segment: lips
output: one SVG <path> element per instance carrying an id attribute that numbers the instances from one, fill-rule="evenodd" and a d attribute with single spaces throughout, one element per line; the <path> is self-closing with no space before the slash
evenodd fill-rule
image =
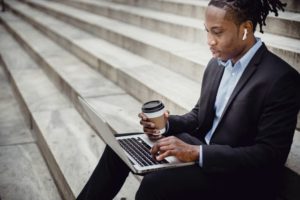
<path id="1" fill-rule="evenodd" d="M 215 49 L 211 48 L 210 49 L 210 50 L 214 57 L 215 56 L 220 53 L 219 52 L 219 51 Z"/>

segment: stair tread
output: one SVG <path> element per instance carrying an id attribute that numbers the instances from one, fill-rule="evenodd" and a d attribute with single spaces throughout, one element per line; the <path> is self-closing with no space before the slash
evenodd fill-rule
<path id="1" fill-rule="evenodd" d="M 103 28 L 103 30 L 109 30 L 124 37 L 130 38 L 130 40 L 138 41 L 150 47 L 155 47 L 171 53 L 172 55 L 177 56 L 198 65 L 199 69 L 207 64 L 211 56 L 210 52 L 207 45 L 196 44 L 192 44 L 188 42 L 181 41 L 177 39 L 137 27 L 96 15 L 86 11 L 84 11 L 54 2 L 50 3 L 41 1 L 31 1 L 32 3 L 65 15 L 78 19 L 84 23 Z M 286 37 L 268 33 L 263 35 L 257 32 L 256 35 L 262 37 L 267 42 L 267 46 L 282 55 L 283 54 L 289 63 L 298 70 L 300 70 L 300 65 L 293 59 L 300 54 L 300 41 L 296 39 Z M 184 54 L 189 51 L 199 52 L 188 56 Z M 199 26 L 199 30 L 205 31 L 203 26 Z M 162 63 L 165 65 L 165 61 L 162 59 L 158 59 Z M 198 80 L 197 77 L 191 77 L 195 80 Z M 177 65 L 174 69 L 178 71 Z M 92 17 L 92 21 L 87 20 Z M 193 75 L 188 74 L 189 77 Z"/>
<path id="2" fill-rule="evenodd" d="M 174 15 L 186 16 L 190 18 L 194 18 L 204 19 L 204 15 L 206 7 L 207 7 L 208 1 L 161 1 L 153 0 L 155 1 L 145 0 L 139 0 L 133 1 L 127 0 L 113 0 L 109 2 L 113 2 L 118 4 L 135 7 L 143 9 L 147 8 L 148 9 L 155 10 L 158 12 L 172 13 Z M 268 26 L 264 28 L 265 32 L 269 32 L 271 33 L 299 39 L 300 38 L 299 31 L 300 24 L 299 13 L 287 11 L 283 12 L 279 10 L 279 16 L 275 17 L 276 16 L 272 13 L 268 16 L 267 21 Z M 173 31 L 168 35 L 173 35 L 174 37 L 178 37 L 185 40 L 192 41 L 202 41 L 201 36 L 197 35 L 196 37 L 192 35 L 184 37 L 185 36 L 179 36 L 173 33 Z M 79 0 L 62 0 L 65 2 L 77 1 Z M 129 16 L 128 18 L 120 21 L 125 21 L 132 20 Z M 108 15 L 112 15 L 113 13 L 106 11 Z M 189 26 L 185 26 L 185 32 Z M 118 16 L 118 12 L 113 15 Z M 83 9 L 87 9 L 85 6 Z M 165 27 L 163 30 L 165 31 Z"/>
<path id="3" fill-rule="evenodd" d="M 208 47 L 197 44 L 193 44 L 189 43 L 157 33 L 124 23 L 104 17 L 97 15 L 61 4 L 54 2 L 34 1 L 30 1 L 35 3 L 55 10 L 69 15 L 80 19 L 85 22 L 95 24 L 123 35 L 123 34 L 135 40 L 138 40 L 149 45 L 153 45 L 160 48 L 176 53 L 178 51 L 197 50 L 203 54 L 205 54 L 204 58 L 208 61 L 210 56 Z"/>
<path id="4" fill-rule="evenodd" d="M 29 107 L 32 112 L 44 110 L 65 108 L 70 106 L 70 104 L 65 98 L 55 87 L 46 76 L 43 72 L 21 48 L 16 48 L 16 46 L 11 46 L 11 49 L 3 48 L 0 49 L 1 54 L 3 59 L 10 71 L 14 78 L 16 84 L 20 90 L 24 91 L 23 96 L 24 100 L 27 102 Z M 1 46 L 7 42 L 10 42 L 17 45 L 15 41 L 8 39 L 7 35 L 1 34 L 0 39 Z M 17 54 L 19 59 L 15 59 Z M 9 51 L 14 51 L 14 54 L 13 54 Z"/>
<path id="5" fill-rule="evenodd" d="M 100 17 L 97 21 L 97 25 L 102 26 L 102 24 L 106 24 L 102 20 L 111 25 L 108 25 L 104 28 L 112 28 L 116 27 L 113 31 L 123 34 L 129 35 L 136 40 L 139 40 L 150 45 L 154 45 L 160 48 L 163 48 L 188 59 L 205 66 L 211 56 L 210 52 L 207 45 L 190 44 L 187 42 L 180 41 L 177 39 L 168 37 L 158 33 L 154 33 L 150 31 L 120 22 L 103 17 L 80 10 L 75 8 L 71 8 L 58 3 L 54 3 L 50 5 L 48 2 L 44 2 L 35 0 L 31 0 L 32 2 L 59 10 L 59 11 L 67 13 L 73 16 L 78 15 L 79 11 L 82 20 L 89 22 L 89 17 L 85 17 L 92 15 L 92 18 Z M 260 37 L 266 42 L 267 46 L 273 47 L 293 52 L 300 54 L 300 40 L 283 36 L 278 35 L 269 33 L 260 34 L 257 30 L 256 36 Z M 193 21 L 199 30 L 205 31 L 203 24 L 204 24 L 204 20 L 197 20 Z M 188 51 L 198 52 L 197 56 L 187 57 L 182 53 Z M 284 12 L 285 16 L 291 15 L 300 17 L 297 14 L 293 15 L 293 13 Z M 175 16 L 174 22 L 178 18 L 175 15 L 169 14 L 169 16 Z M 165 17 L 159 17 L 162 19 Z"/>
<path id="6" fill-rule="evenodd" d="M 0 191 L 2 200 L 9 199 L 23 199 L 38 200 L 42 199 L 47 200 L 61 200 L 59 193 L 53 181 L 49 172 L 46 164 L 42 157 L 36 144 L 32 143 L 26 143 L 28 144 L 23 144 L 4 146 L 0 146 Z"/>
<path id="7" fill-rule="evenodd" d="M 123 98 L 126 97 L 125 91 L 108 80 L 84 63 L 74 56 L 34 29 L 24 22 L 9 13 L 8 13 L 2 18 L 8 21 L 10 26 L 45 60 L 46 60 L 51 67 L 69 84 L 84 98 L 91 97 L 99 97 L 112 96 L 116 98 L 117 95 L 122 95 Z M 136 122 L 129 125 L 128 123 L 123 126 L 115 122 L 112 122 L 118 127 L 115 131 L 135 131 L 138 129 L 134 127 L 140 127 L 137 119 Z M 139 111 L 140 105 L 137 101 L 130 106 L 126 108 L 129 110 L 133 110 L 137 112 L 133 113 L 134 119 Z M 99 45 L 107 49 L 107 46 L 102 46 L 103 44 Z M 47 49 L 47 53 L 45 53 L 44 49 Z M 137 107 L 137 110 L 132 108 Z M 23 31 L 24 29 L 29 31 Z M 95 54 L 99 54 L 96 51 Z M 120 129 L 123 127 L 124 130 Z M 134 121 L 130 119 L 129 121 Z"/>
<path id="8" fill-rule="evenodd" d="M 113 59 L 108 60 L 115 66 L 124 73 L 128 74 L 135 79 L 140 80 L 142 84 L 147 84 L 151 88 L 152 88 L 169 99 L 173 100 L 187 110 L 190 110 L 196 103 L 200 93 L 200 84 L 172 71 L 141 58 L 137 59 L 140 61 L 139 65 L 131 66 L 131 62 L 136 63 L 137 56 L 98 38 L 91 35 L 89 40 L 84 37 L 81 41 L 79 38 L 73 37 L 67 33 L 65 33 L 62 27 L 66 27 L 71 26 L 52 18 L 51 27 L 48 26 L 44 19 L 49 18 L 46 20 L 48 23 L 50 17 L 40 13 L 42 15 L 37 15 L 38 11 L 32 10 L 32 11 L 24 5 L 21 5 L 26 7 L 26 12 L 35 13 L 33 18 L 37 21 L 42 24 L 44 23 L 48 28 L 67 38 L 72 41 L 83 49 L 101 59 L 106 60 L 108 55 L 116 55 L 119 60 Z M 79 33 L 74 35 L 87 35 L 83 31 L 73 27 L 72 31 Z M 162 81 L 165 85 L 165 87 L 161 87 Z M 124 63 L 128 63 L 128 65 L 124 65 Z M 71 30 L 71 28 L 67 29 Z"/>
<path id="9" fill-rule="evenodd" d="M 200 20 L 192 18 L 176 15 L 168 13 L 158 12 L 160 11 L 151 10 L 146 8 L 142 8 L 120 4 L 115 3 L 107 1 L 84 0 L 83 0 L 72 0 L 69 2 L 79 2 L 83 4 L 88 4 L 101 7 L 107 7 L 114 10 L 127 12 L 138 15 L 163 21 L 170 23 L 179 24 L 192 27 L 197 28 L 201 25 L 202 25 Z"/>
<path id="10" fill-rule="evenodd" d="M 5 98 L 0 99 L 0 108 L 1 112 L 0 117 L 0 146 L 3 145 L 11 145 L 19 143 L 23 143 L 34 142 L 35 140 L 32 135 L 30 131 L 27 127 L 26 123 L 23 118 L 22 112 L 20 110 L 18 106 L 18 102 L 16 101 L 14 96 L 10 96 L 9 98 L 3 99 Z M 0 80 L 0 84 L 3 84 L 2 80 L 1 82 Z M 2 89 L 1 92 L 2 94 Z"/>
<path id="11" fill-rule="evenodd" d="M 207 0 L 199 0 L 201 1 L 197 0 L 183 0 L 185 1 L 179 0 L 160 0 L 158 1 L 167 2 L 172 2 L 182 4 L 188 4 L 198 6 L 207 6 L 207 5 L 209 1 Z"/>
<path id="12" fill-rule="evenodd" d="M 99 26 L 94 26 L 94 24 L 89 22 L 83 21 L 80 25 L 87 26 L 83 29 L 89 29 L 89 26 L 92 26 L 90 32 L 97 35 L 101 34 L 104 38 L 110 41 L 115 37 L 114 43 L 127 49 L 135 53 L 146 57 L 153 61 L 163 65 L 175 71 L 182 73 L 186 76 L 191 78 L 194 80 L 200 81 L 201 79 L 204 67 L 210 59 L 210 56 L 202 54 L 209 54 L 208 48 L 200 45 L 188 45 L 189 52 L 190 51 L 200 50 L 202 56 L 196 56 L 195 54 L 185 57 L 183 52 L 187 49 L 181 45 L 181 47 L 176 46 L 178 50 L 173 49 L 171 50 L 169 49 L 177 45 L 173 42 L 172 45 L 166 45 L 166 41 L 156 36 L 162 35 L 160 34 L 155 34 L 152 32 L 148 31 L 149 35 L 140 36 L 144 41 L 136 40 L 135 36 L 129 37 L 127 34 L 128 30 L 126 28 L 125 24 L 122 24 L 125 26 L 124 33 L 115 32 L 107 29 L 103 29 Z M 29 6 L 22 5 L 18 4 L 14 1 L 10 1 L 9 4 L 14 7 L 17 11 L 15 12 L 25 12 L 25 10 L 30 10 Z M 40 24 L 49 22 L 50 25 L 52 20 L 47 15 L 43 15 L 45 21 Z M 33 17 L 37 15 L 38 11 L 34 9 L 30 11 L 34 13 Z M 186 65 L 189 70 L 184 71 L 181 66 Z M 185 44 L 185 47 L 188 43 L 174 39 L 172 39 Z M 150 39 L 156 42 L 156 45 L 150 43 Z M 143 50 L 137 50 L 140 45 Z M 110 26 L 114 27 L 116 25 L 115 23 Z M 61 27 L 61 29 L 68 29 L 65 27 Z M 78 22 L 78 17 L 74 20 Z M 87 19 L 80 19 L 79 21 L 85 20 Z M 36 19 L 40 22 L 42 20 Z M 135 31 L 134 33 L 136 36 L 137 34 Z M 48 25 L 50 29 L 52 27 Z M 47 30 L 48 28 L 42 28 Z M 106 38 L 110 36 L 110 39 Z M 197 73 L 191 73 L 192 71 Z M 172 38 L 165 36 L 170 39 Z M 30 18 L 32 16 L 27 16 Z M 154 35 L 154 37 L 149 37 Z M 71 46 L 70 44 L 67 45 Z"/>
<path id="13" fill-rule="evenodd" d="M 297 53 L 298 54 L 300 54 L 300 40 L 283 36 L 266 33 L 261 34 L 260 32 L 256 32 L 255 35 L 258 37 L 262 38 L 262 39 L 266 44 L 267 46 L 272 47 L 276 47 L 276 48 L 285 50 Z"/>
<path id="14" fill-rule="evenodd" d="M 28 199 L 37 200 L 41 199 L 50 200 L 59 200 L 61 198 L 50 174 L 46 164 L 41 155 L 35 143 L 36 140 L 26 124 L 22 111 L 19 106 L 10 83 L 10 78 L 8 78 L 4 71 L 4 63 L 1 57 L 0 64 L 0 111 L 0 162 L 0 190 L 1 198 L 6 199 Z M 0 48 L 12 46 L 10 43 L 1 43 Z M 0 29 L 1 35 L 6 34 L 3 30 L 1 26 Z"/>
<path id="15" fill-rule="evenodd" d="M 299 131 L 295 131 L 293 142 L 286 164 L 287 167 L 295 172 L 299 175 L 300 175 L 300 133 Z"/>
<path id="16" fill-rule="evenodd" d="M 118 120 L 120 123 L 112 122 L 117 128 L 112 127 L 118 132 L 122 132 L 137 131 L 137 126 L 140 130 L 140 126 L 136 117 L 141 105 L 136 101 L 130 99 L 124 90 L 105 78 L 99 73 L 62 48 L 32 27 L 11 14 L 9 13 L 1 17 L 9 22 L 9 26 L 15 30 L 18 34 L 21 37 L 61 76 L 79 95 L 85 98 L 92 97 L 99 98 L 108 96 L 112 96 L 112 98 L 116 98 L 120 94 L 124 100 L 128 99 L 128 102 L 133 102 L 124 111 L 132 114 L 127 117 L 132 124 L 127 123 L 122 126 L 122 121 L 126 122 L 127 120 Z M 104 47 L 104 50 L 108 48 L 100 42 L 100 46 Z M 135 123 L 129 116 L 134 116 Z M 95 52 L 97 55 L 99 52 Z M 109 119 L 108 122 L 111 122 Z"/>
<path id="17" fill-rule="evenodd" d="M 1 63 L 1 54 L 0 57 L 0 92 L 1 90 L 0 96 L 0 100 L 5 100 L 13 98 L 13 93 L 11 88 L 8 82 L 7 77 L 6 77 L 4 72 L 2 68 L 3 67 Z M 1 32 L 0 32 L 0 34 L 4 34 Z M 0 30 L 1 31 L 1 28 Z"/>
<path id="18" fill-rule="evenodd" d="M 79 95 L 85 98 L 98 98 L 99 100 L 108 96 L 112 96 L 109 98 L 118 98 L 119 94 L 124 101 L 132 102 L 128 104 L 126 109 L 119 107 L 114 108 L 112 113 L 116 113 L 116 111 L 121 110 L 129 115 L 123 120 L 120 119 L 116 120 L 112 120 L 115 118 L 110 118 L 111 113 L 103 114 L 108 116 L 107 121 L 112 124 L 112 128 L 117 132 L 128 132 L 140 130 L 140 126 L 136 118 L 137 114 L 140 110 L 141 104 L 126 94 L 125 91 L 108 80 L 77 58 L 37 31 L 24 22 L 22 22 L 16 17 L 8 13 L 4 18 L 4 19 L 8 20 L 9 24 L 19 35 L 21 37 L 59 74 Z M 100 45 L 105 49 L 108 47 L 101 43 Z M 47 53 L 43 50 L 47 48 Z M 24 28 L 29 31 L 23 31 Z M 23 26 L 18 26 L 23 23 Z M 99 52 L 95 52 L 97 55 Z M 102 113 L 101 109 L 99 112 Z"/>
<path id="19" fill-rule="evenodd" d="M 91 4 L 97 6 L 105 7 L 109 7 L 109 8 L 121 11 L 125 11 L 133 13 L 147 17 L 149 17 L 169 22 L 182 24 L 182 25 L 194 27 L 199 27 L 199 25 L 202 25 L 199 20 L 199 19 L 188 17 L 172 14 L 141 7 L 132 6 L 125 4 L 121 4 L 108 1 L 86 0 L 69 0 L 67 1 L 74 2 L 80 2 L 86 4 Z M 300 22 L 300 17 L 298 13 L 291 12 L 287 11 L 281 12 L 283 11 L 279 11 L 279 15 L 277 17 L 273 14 L 272 14 L 268 17 L 287 20 L 289 21 Z M 180 0 L 180 1 L 177 0 L 173 1 L 165 0 L 165 2 L 170 2 L 182 4 L 189 4 L 195 6 L 207 7 L 208 1 L 207 2 L 203 1 L 184 1 Z M 32 0 L 35 1 L 37 0 Z"/>
<path id="20" fill-rule="evenodd" d="M 75 196 L 77 196 L 85 184 L 92 171 L 95 167 L 104 149 L 105 145 L 101 139 L 97 137 L 95 133 L 83 120 L 80 115 L 76 112 L 74 108 L 69 108 L 67 109 L 63 109 L 51 111 L 46 111 L 34 113 L 33 114 L 34 119 L 38 121 L 39 128 L 57 163 L 72 191 Z"/>
<path id="21" fill-rule="evenodd" d="M 42 102 L 47 109 L 31 109 L 31 113 L 46 143 L 51 151 L 74 195 L 77 196 L 83 187 L 96 165 L 104 148 L 105 145 L 92 129 L 82 118 L 73 106 L 53 107 L 52 105 L 53 101 L 49 103 L 45 102 Z M 39 69 L 31 69 L 13 70 L 21 66 L 23 62 L 19 62 L 15 59 L 16 63 L 7 56 L 7 49 L 1 48 L 1 53 L 4 61 L 9 61 L 8 67 L 13 64 L 14 69 L 10 69 L 15 82 L 20 82 L 28 86 L 25 88 L 18 87 L 27 104 L 34 103 L 40 99 L 39 90 L 46 90 L 44 91 L 55 90 L 46 86 L 53 86 L 43 72 Z M 12 45 L 12 49 L 18 49 L 18 51 L 13 54 L 23 61 L 28 60 L 27 62 L 34 66 L 35 64 L 25 53 L 15 41 L 7 34 L 1 34 L 0 39 L 0 45 L 4 41 L 16 45 Z M 28 87 L 35 89 L 35 94 L 29 93 L 35 98 L 27 100 Z M 45 77 L 44 83 L 48 81 L 48 84 L 41 84 L 36 77 Z M 134 177 L 130 176 L 130 182 L 137 186 L 138 182 Z M 58 90 L 57 93 L 53 96 L 59 100 L 61 94 Z M 131 191 L 130 187 L 126 188 L 126 193 L 130 194 L 127 190 Z M 55 104 L 59 105 L 64 102 L 56 102 Z M 20 72 L 15 75 L 14 71 Z M 66 147 L 70 150 L 65 151 Z M 19 80 L 21 76 L 23 80 Z"/>
<path id="22" fill-rule="evenodd" d="M 195 6 L 207 7 L 209 1 L 201 0 L 183 0 L 185 1 L 179 0 L 160 0 L 158 1 L 165 2 L 169 2 L 179 4 L 187 4 Z M 287 11 L 281 12 L 283 11 L 279 11 L 279 16 L 278 16 L 275 18 L 288 20 L 293 21 L 295 21 L 293 20 L 300 22 L 300 18 L 298 13 Z M 271 15 L 270 15 L 269 17 L 276 17 Z M 153 0 L 156 1 L 158 0 Z M 92 0 L 88 0 L 90 1 Z"/>
<path id="23" fill-rule="evenodd" d="M 13 93 L 12 87 L 9 83 L 7 76 L 4 71 L 4 67 L 1 59 L 0 62 L 0 92 L 1 90 L 0 97 L 0 111 L 1 109 L 0 118 L 0 145 L 10 145 L 24 143 L 34 142 L 35 140 L 32 135 L 29 129 L 27 128 L 26 123 L 22 115 L 22 112 L 18 106 L 18 103 Z M 1 35 L 3 33 L 0 28 Z"/>

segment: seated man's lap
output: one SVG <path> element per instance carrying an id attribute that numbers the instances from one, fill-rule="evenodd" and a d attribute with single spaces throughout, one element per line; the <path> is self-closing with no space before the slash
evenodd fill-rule
<path id="1" fill-rule="evenodd" d="M 207 173 L 197 164 L 194 165 L 163 170 L 151 173 L 144 176 L 136 196 L 136 200 L 173 199 L 171 200 L 192 199 L 215 200 L 225 199 L 236 200 L 267 200 L 274 199 L 267 194 L 263 194 L 268 185 L 256 187 L 261 184 L 251 182 L 251 185 L 246 178 L 244 181 L 242 177 L 238 177 L 235 173 L 229 174 L 221 174 Z"/>
<path id="2" fill-rule="evenodd" d="M 163 170 L 151 173 L 145 176 L 142 181 L 141 185 L 137 194 L 137 199 L 194 199 L 198 197 L 212 199 L 213 196 L 221 196 L 230 191 L 223 191 L 226 185 L 230 184 L 226 182 L 227 178 L 204 173 L 201 167 L 196 164 L 195 165 Z"/>

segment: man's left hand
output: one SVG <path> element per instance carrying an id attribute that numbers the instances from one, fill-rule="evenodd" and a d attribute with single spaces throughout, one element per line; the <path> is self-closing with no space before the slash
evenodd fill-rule
<path id="1" fill-rule="evenodd" d="M 159 140 L 155 143 L 151 150 L 151 154 L 153 155 L 156 160 L 160 161 L 169 156 L 173 156 L 177 157 L 180 161 L 185 162 L 190 162 L 195 161 L 199 159 L 199 145 L 192 145 L 188 144 L 177 138 L 173 136 L 169 136 L 171 137 L 166 137 Z"/>

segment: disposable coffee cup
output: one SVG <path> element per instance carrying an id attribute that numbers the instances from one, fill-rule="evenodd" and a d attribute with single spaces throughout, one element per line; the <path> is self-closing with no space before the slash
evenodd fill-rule
<path id="1" fill-rule="evenodd" d="M 143 104 L 142 108 L 142 112 L 146 115 L 149 120 L 155 124 L 155 128 L 159 130 L 159 134 L 156 135 L 160 135 L 163 134 L 166 130 L 166 123 L 164 115 L 165 111 L 165 107 L 163 103 L 162 102 L 158 100 L 153 100 L 155 101 L 150 101 Z"/>

